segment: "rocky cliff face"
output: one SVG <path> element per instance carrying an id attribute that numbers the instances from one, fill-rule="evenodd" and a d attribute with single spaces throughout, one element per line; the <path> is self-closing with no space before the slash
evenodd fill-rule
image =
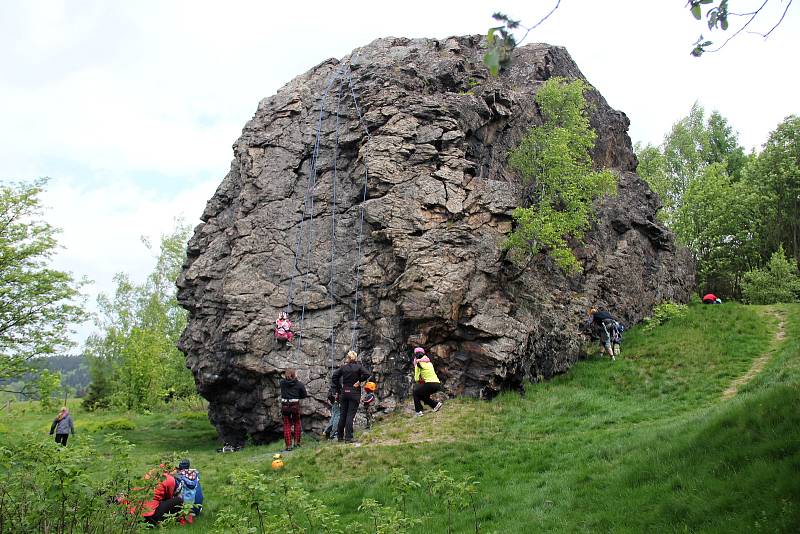
<path id="1" fill-rule="evenodd" d="M 542 81 L 554 76 L 583 77 L 565 49 L 536 43 L 516 50 L 512 66 L 497 79 L 489 78 L 481 61 L 483 41 L 475 36 L 442 40 L 381 38 L 340 61 L 330 59 L 295 79 L 261 104 L 235 144 L 231 169 L 208 204 L 188 248 L 188 261 L 179 280 L 179 301 L 189 312 L 189 322 L 180 342 L 201 394 L 210 401 L 210 417 L 227 441 L 242 441 L 248 434 L 258 441 L 272 437 L 280 425 L 278 381 L 283 368 L 296 367 L 312 398 L 303 402 L 306 428 L 320 429 L 325 423 L 329 371 L 352 345 L 375 372 L 382 409 L 391 409 L 409 393 L 412 346 L 426 346 L 449 394 L 491 397 L 497 391 L 566 371 L 578 357 L 581 338 L 577 332 L 590 304 L 609 309 L 627 323 L 639 321 L 661 299 L 687 300 L 694 279 L 689 259 L 655 217 L 660 200 L 636 174 L 626 115 L 610 108 L 598 91 L 590 90 L 591 122 L 599 135 L 593 156 L 596 165 L 613 168 L 619 175 L 618 195 L 598 202 L 598 222 L 576 252 L 586 271 L 567 278 L 543 254 L 521 274 L 507 261 L 500 245 L 512 227 L 511 211 L 522 202 L 517 178 L 506 168 L 507 155 L 530 127 L 542 123 L 533 98 Z M 287 307 L 301 337 L 292 350 L 280 346 L 271 335 L 276 316 Z"/>

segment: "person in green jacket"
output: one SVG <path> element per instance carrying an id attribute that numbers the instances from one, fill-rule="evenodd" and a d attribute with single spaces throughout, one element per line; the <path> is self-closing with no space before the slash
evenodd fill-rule
<path id="1" fill-rule="evenodd" d="M 422 403 L 426 404 L 436 412 L 442 407 L 442 402 L 437 402 L 431 399 L 431 395 L 441 390 L 442 386 L 431 362 L 423 348 L 417 347 L 414 351 L 414 378 L 413 397 L 416 417 L 424 415 Z"/>

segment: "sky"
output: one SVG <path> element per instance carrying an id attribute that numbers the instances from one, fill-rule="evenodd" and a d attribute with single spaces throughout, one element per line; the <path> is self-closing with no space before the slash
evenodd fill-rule
<path id="1" fill-rule="evenodd" d="M 177 217 L 197 225 L 204 206 L 230 167 L 233 145 L 262 98 L 272 95 L 287 82 L 330 57 L 340 58 L 379 37 L 446 37 L 451 35 L 484 34 L 492 24 L 491 14 L 498 10 L 531 25 L 549 11 L 557 1 L 376 1 L 304 2 L 139 0 L 135 2 L 0 0 L 0 181 L 30 181 L 40 177 L 50 177 L 43 199 L 46 220 L 61 230 L 55 267 L 94 281 L 85 291 L 91 303 L 100 292 L 112 294 L 114 273 L 124 272 L 140 282 L 154 266 L 156 251 L 147 250 L 140 237 L 156 242 L 174 228 Z M 611 106 L 629 115 L 631 140 L 659 144 L 673 123 L 688 113 L 694 101 L 727 117 L 745 147 L 759 149 L 779 122 L 789 114 L 800 114 L 796 52 L 800 51 L 800 6 L 790 9 L 784 21 L 767 40 L 746 32 L 715 54 L 690 58 L 691 45 L 701 33 L 720 43 L 727 34 L 711 34 L 690 16 L 683 0 L 562 0 L 557 11 L 525 40 L 565 46 L 587 79 L 603 94 Z M 752 28 L 765 33 L 779 17 L 787 0 L 772 0 Z M 731 0 L 733 10 L 757 6 L 761 1 Z M 90 322 L 78 329 L 75 339 L 79 342 L 94 329 Z"/>

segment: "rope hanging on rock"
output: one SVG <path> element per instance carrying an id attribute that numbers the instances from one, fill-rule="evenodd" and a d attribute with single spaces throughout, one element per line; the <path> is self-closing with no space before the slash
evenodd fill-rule
<path id="1" fill-rule="evenodd" d="M 307 249 L 311 248 L 310 244 L 313 240 L 313 221 L 314 189 L 316 185 L 317 171 L 317 162 L 321 135 L 321 131 L 326 99 L 330 89 L 341 74 L 342 68 L 341 64 L 329 81 L 320 100 L 320 110 L 317 124 L 315 141 L 312 153 L 311 168 L 306 185 L 301 222 L 297 237 L 295 248 L 294 266 L 291 274 L 286 310 L 289 311 L 293 302 L 294 279 L 296 274 L 299 274 L 299 266 L 301 245 L 307 217 L 310 230 L 308 230 Z M 300 348 L 302 341 L 303 325 L 305 313 L 305 301 L 301 310 L 300 329 L 298 333 L 295 348 Z M 307 276 L 311 258 L 307 258 L 306 266 L 308 270 L 304 273 L 303 292 L 307 287 Z"/>
<path id="2" fill-rule="evenodd" d="M 359 123 L 365 131 L 366 138 L 364 158 L 364 175 L 362 201 L 359 207 L 360 213 L 358 231 L 358 241 L 356 259 L 356 271 L 355 286 L 353 302 L 353 317 L 351 325 L 351 350 L 358 352 L 357 336 L 360 274 L 363 238 L 364 206 L 367 198 L 368 188 L 368 176 L 369 144 L 371 137 L 368 128 L 364 122 L 356 94 L 351 71 L 348 64 L 347 80 L 350 92 Z"/>
<path id="3" fill-rule="evenodd" d="M 330 266 L 330 276 L 328 286 L 328 290 L 331 300 L 329 311 L 330 339 L 330 361 L 329 366 L 332 372 L 334 367 L 335 349 L 335 329 L 333 316 L 333 312 L 336 300 L 333 292 L 334 290 L 336 246 L 336 218 L 338 209 L 337 194 L 338 168 L 339 134 L 340 111 L 342 92 L 342 84 L 340 83 L 337 96 L 335 132 L 335 144 L 333 162 L 332 195 L 332 202 L 331 243 Z"/>
<path id="4" fill-rule="evenodd" d="M 308 287 L 308 277 L 312 263 L 312 247 L 314 239 L 314 212 L 318 173 L 317 165 L 320 151 L 322 125 L 328 94 L 335 83 L 339 80 L 335 118 L 335 142 L 333 158 L 330 276 L 327 289 L 331 299 L 329 311 L 330 337 L 330 368 L 334 368 L 336 339 L 333 309 L 336 303 L 334 285 L 336 277 L 335 262 L 337 256 L 336 233 L 338 206 L 337 184 L 338 180 L 339 139 L 342 94 L 344 87 L 342 69 L 347 66 L 347 89 L 357 115 L 358 122 L 366 134 L 363 189 L 359 211 L 355 265 L 355 279 L 352 306 L 351 334 L 350 349 L 358 351 L 357 337 L 359 309 L 360 275 L 363 246 L 364 204 L 367 198 L 368 172 L 368 144 L 371 139 L 369 131 L 364 122 L 356 93 L 350 66 L 342 62 L 327 84 L 320 101 L 320 110 L 316 127 L 314 147 L 312 151 L 311 164 L 303 202 L 302 218 L 295 245 L 294 263 L 290 281 L 286 309 L 287 313 L 291 308 L 293 303 L 295 283 L 295 276 L 302 274 L 302 292 L 306 294 Z M 306 306 L 305 300 L 301 307 L 299 328 L 295 350 L 301 348 Z M 305 269 L 301 274 L 302 255 L 305 254 Z"/>

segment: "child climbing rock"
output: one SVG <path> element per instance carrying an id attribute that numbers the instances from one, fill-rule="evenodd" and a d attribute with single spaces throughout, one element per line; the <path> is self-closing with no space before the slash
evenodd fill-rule
<path id="1" fill-rule="evenodd" d="M 297 379 L 296 371 L 290 368 L 285 370 L 285 378 L 280 381 L 281 399 L 281 412 L 283 420 L 283 429 L 286 448 L 285 450 L 290 451 L 294 447 L 300 446 L 301 432 L 300 400 L 307 397 L 307 393 L 304 384 Z M 294 438 L 294 446 L 291 439 Z"/>
<path id="2" fill-rule="evenodd" d="M 414 357 L 413 361 L 414 371 L 414 378 L 413 397 L 416 417 L 424 415 L 422 403 L 426 404 L 436 412 L 442 407 L 442 402 L 436 402 L 431 399 L 431 395 L 442 389 L 440 381 L 429 358 L 426 354 L 424 348 L 418 347 L 414 349 Z"/>
<path id="3" fill-rule="evenodd" d="M 275 322 L 276 326 L 274 333 L 276 340 L 281 342 L 285 342 L 288 346 L 292 346 L 294 335 L 291 322 L 288 318 L 287 312 L 281 312 L 278 318 Z"/>

